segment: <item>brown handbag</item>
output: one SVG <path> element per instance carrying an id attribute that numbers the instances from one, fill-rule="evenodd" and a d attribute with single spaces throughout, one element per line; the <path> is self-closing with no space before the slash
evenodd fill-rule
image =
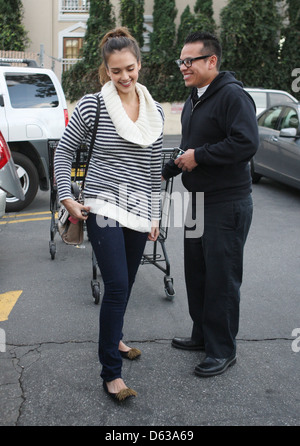
<path id="1" fill-rule="evenodd" d="M 64 205 L 61 205 L 58 212 L 58 231 L 62 239 L 66 244 L 73 245 L 79 245 L 83 242 L 84 234 L 84 229 L 83 220 L 79 220 L 72 218 Z M 79 201 L 79 188 L 77 183 L 72 183 L 71 187 L 74 200 Z"/>
<path id="2" fill-rule="evenodd" d="M 58 223 L 57 225 L 59 234 L 64 242 L 69 245 L 79 245 L 83 242 L 84 236 L 84 221 L 75 219 L 71 216 L 65 207 L 62 203 L 58 211 Z M 87 160 L 85 168 L 85 172 L 80 186 L 75 182 L 71 182 L 71 189 L 74 200 L 83 203 L 83 192 L 85 180 L 91 156 L 96 136 L 98 123 L 100 114 L 100 102 L 98 94 L 97 97 L 97 109 L 95 121 L 92 138 L 90 146 Z"/>

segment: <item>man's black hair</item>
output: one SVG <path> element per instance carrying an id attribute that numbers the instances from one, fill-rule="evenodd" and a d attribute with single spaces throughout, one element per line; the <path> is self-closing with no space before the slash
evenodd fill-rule
<path id="1" fill-rule="evenodd" d="M 216 55 L 218 60 L 217 65 L 217 69 L 219 70 L 221 63 L 222 54 L 222 50 L 221 45 L 217 37 L 212 34 L 208 32 L 198 31 L 197 31 L 188 35 L 185 40 L 184 45 L 187 44 L 199 42 L 203 42 L 203 48 L 207 54 L 214 54 Z M 204 52 L 202 50 L 203 54 L 204 56 Z"/>

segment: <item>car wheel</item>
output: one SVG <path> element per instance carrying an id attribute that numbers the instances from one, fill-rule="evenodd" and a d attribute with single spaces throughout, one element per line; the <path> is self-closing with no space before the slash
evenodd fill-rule
<path id="1" fill-rule="evenodd" d="M 28 206 L 32 202 L 36 195 L 38 190 L 39 180 L 38 174 L 36 169 L 34 165 L 30 159 L 24 155 L 18 152 L 13 152 L 12 154 L 14 162 L 16 166 L 18 175 L 20 179 L 23 190 L 26 200 L 22 201 L 10 194 L 7 194 L 6 203 L 6 212 L 16 212 L 21 210 Z"/>
<path id="2" fill-rule="evenodd" d="M 250 170 L 253 184 L 255 184 L 259 182 L 262 176 L 262 175 L 256 173 L 254 169 L 254 164 L 253 160 L 251 160 L 250 165 Z"/>

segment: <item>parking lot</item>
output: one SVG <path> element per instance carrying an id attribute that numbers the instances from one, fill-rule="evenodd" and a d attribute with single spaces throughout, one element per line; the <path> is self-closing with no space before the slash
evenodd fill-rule
<path id="1" fill-rule="evenodd" d="M 178 432 L 203 426 L 299 426 L 300 396 L 300 325 L 299 296 L 300 282 L 299 191 L 264 178 L 253 187 L 254 217 L 245 251 L 244 280 L 241 292 L 241 313 L 237 364 L 222 375 L 204 379 L 194 376 L 193 371 L 204 353 L 181 351 L 172 348 L 170 343 L 173 336 L 189 336 L 191 328 L 187 305 L 183 274 L 182 243 L 182 228 L 170 228 L 166 244 L 176 295 L 172 301 L 166 299 L 162 272 L 152 265 L 141 265 L 126 316 L 124 331 L 125 341 L 143 351 L 139 361 L 124 363 L 124 380 L 138 391 L 138 397 L 123 405 L 117 405 L 103 392 L 97 355 L 99 305 L 95 305 L 91 293 L 90 282 L 92 274 L 91 250 L 87 239 L 80 248 L 66 246 L 57 238 L 57 252 L 55 260 L 51 260 L 48 247 L 50 232 L 49 194 L 40 192 L 34 202 L 25 210 L 18 214 L 9 214 L 0 224 L 1 249 L 0 264 L 0 332 L 2 341 L 0 355 L 0 426 L 103 426 L 103 436 L 112 431 L 109 427 L 120 426 L 128 432 L 145 425 L 148 430 L 156 426 L 177 427 Z M 182 190 L 180 179 L 176 178 L 174 185 L 175 190 Z M 7 310 L 7 320 L 3 314 L 4 303 Z M 177 141 L 170 139 L 170 147 Z"/>

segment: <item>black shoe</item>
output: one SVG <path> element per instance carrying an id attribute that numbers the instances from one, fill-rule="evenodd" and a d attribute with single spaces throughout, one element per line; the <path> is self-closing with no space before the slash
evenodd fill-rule
<path id="1" fill-rule="evenodd" d="M 130 397 L 133 397 L 137 395 L 137 392 L 132 389 L 128 388 L 124 389 L 117 393 L 115 393 L 109 392 L 107 385 L 105 381 L 103 381 L 103 387 L 105 391 L 111 398 L 117 402 L 121 402 L 125 400 Z"/>
<path id="2" fill-rule="evenodd" d="M 191 338 L 175 338 L 177 337 L 173 338 L 171 345 L 176 348 L 180 349 L 189 350 L 204 350 L 204 344 L 201 344 L 200 342 L 192 340 Z"/>
<path id="3" fill-rule="evenodd" d="M 123 358 L 127 359 L 132 360 L 139 358 L 141 355 L 141 351 L 139 349 L 135 348 L 131 348 L 130 350 L 126 352 L 122 351 L 119 350 L 120 353 L 122 357 Z"/>
<path id="4" fill-rule="evenodd" d="M 195 374 L 202 377 L 208 377 L 220 374 L 226 371 L 227 368 L 235 364 L 236 362 L 236 356 L 235 354 L 227 358 L 221 358 L 223 359 L 209 357 L 207 356 L 195 369 Z"/>

